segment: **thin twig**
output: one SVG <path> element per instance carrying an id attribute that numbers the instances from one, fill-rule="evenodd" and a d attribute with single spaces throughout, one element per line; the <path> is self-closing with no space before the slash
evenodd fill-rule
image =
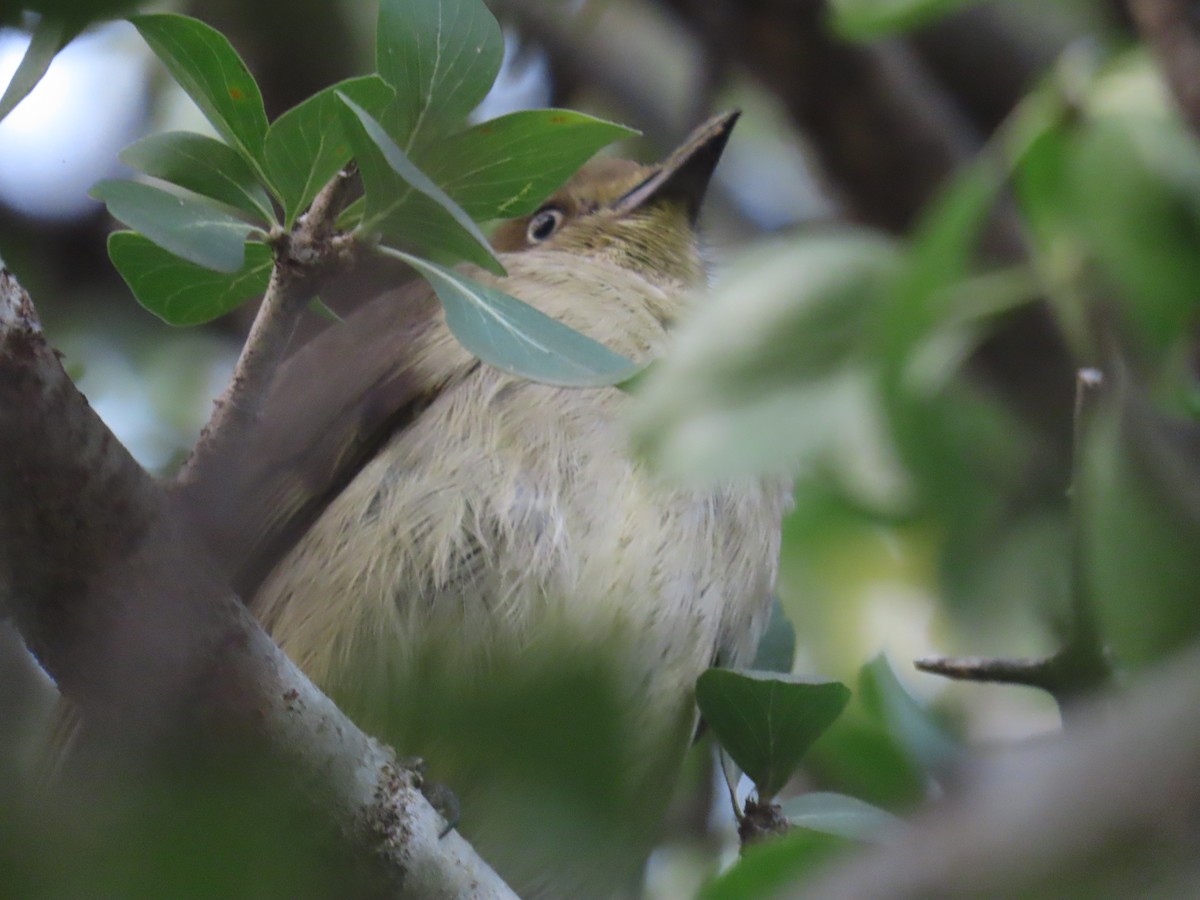
<path id="1" fill-rule="evenodd" d="M 1022 685 L 1041 689 L 1053 695 L 1064 718 L 1071 715 L 1073 700 L 1110 682 L 1112 672 L 1095 619 L 1087 578 L 1088 571 L 1081 505 L 1078 496 L 1087 433 L 1096 408 L 1096 400 L 1103 386 L 1103 376 L 1098 369 L 1084 368 L 1077 372 L 1073 428 L 1074 439 L 1071 496 L 1070 537 L 1071 542 L 1070 631 L 1061 648 L 1050 656 L 1036 659 L 974 658 L 924 658 L 913 662 L 919 670 L 958 680 Z"/>
<path id="2" fill-rule="evenodd" d="M 1096 667 L 1089 670 L 1089 679 L 1098 678 L 1097 684 L 1106 680 L 1111 673 L 1104 655 L 1087 580 L 1086 540 L 1082 504 L 1079 497 L 1087 438 L 1097 407 L 1097 401 L 1104 386 L 1104 377 L 1100 370 L 1093 368 L 1083 368 L 1077 371 L 1073 424 L 1072 484 L 1069 491 L 1071 506 L 1071 571 L 1070 600 L 1072 631 L 1064 652 L 1069 649 L 1080 666 Z"/>
<path id="3" fill-rule="evenodd" d="M 915 660 L 914 665 L 918 670 L 957 680 L 1022 685 L 1051 690 L 1053 657 L 1029 659 L 975 658 L 957 658 L 929 657 Z"/>

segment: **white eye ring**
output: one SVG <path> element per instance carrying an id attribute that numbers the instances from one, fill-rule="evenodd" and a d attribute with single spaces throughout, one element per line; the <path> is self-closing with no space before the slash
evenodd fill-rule
<path id="1" fill-rule="evenodd" d="M 558 230 L 565 218 L 563 211 L 556 207 L 549 206 L 541 209 L 532 216 L 528 224 L 526 237 L 529 243 L 534 244 L 546 241 Z"/>

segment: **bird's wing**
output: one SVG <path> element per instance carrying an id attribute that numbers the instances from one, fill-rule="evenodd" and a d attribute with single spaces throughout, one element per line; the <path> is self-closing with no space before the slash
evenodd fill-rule
<path id="1" fill-rule="evenodd" d="M 342 322 L 327 328 L 307 342 L 280 368 L 245 454 L 219 490 L 210 488 L 202 498 L 190 498 L 190 514 L 196 519 L 239 593 L 248 600 L 271 569 L 390 435 L 415 419 L 441 391 L 462 379 L 479 364 L 451 338 L 436 298 L 425 282 L 413 282 L 364 304 Z"/>

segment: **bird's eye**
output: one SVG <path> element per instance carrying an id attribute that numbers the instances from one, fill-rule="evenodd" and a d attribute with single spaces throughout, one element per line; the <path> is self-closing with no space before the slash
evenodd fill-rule
<path id="1" fill-rule="evenodd" d="M 562 210 L 556 207 L 549 206 L 541 209 L 532 216 L 527 227 L 527 238 L 530 243 L 539 243 L 549 239 L 561 225 L 565 218 Z"/>

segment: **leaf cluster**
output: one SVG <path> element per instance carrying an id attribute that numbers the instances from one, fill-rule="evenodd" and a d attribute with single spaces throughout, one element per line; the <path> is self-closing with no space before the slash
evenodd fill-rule
<path id="1" fill-rule="evenodd" d="M 464 259 L 496 274 L 505 272 L 480 226 L 487 221 L 529 213 L 602 146 L 635 133 L 625 127 L 567 110 L 526 110 L 468 127 L 463 120 L 487 93 L 499 70 L 504 41 L 496 20 L 479 0 L 386 1 L 380 4 L 376 45 L 376 72 L 331 85 L 268 123 L 260 88 L 227 38 L 199 20 L 174 14 L 137 15 L 129 20 L 210 122 L 219 138 L 184 131 L 150 135 L 125 149 L 122 160 L 148 177 L 143 181 L 106 180 L 92 190 L 114 216 L 134 230 L 111 234 L 108 253 L 141 304 L 173 325 L 208 322 L 267 290 L 282 238 L 295 229 L 322 188 L 353 162 L 361 176 L 363 195 L 340 214 L 337 225 L 346 239 L 400 258 L 428 277 L 446 306 L 451 330 L 485 361 L 527 377 L 568 385 L 611 384 L 631 374 L 629 361 L 500 291 L 446 265 Z"/>
<path id="2" fill-rule="evenodd" d="M 837 599 L 817 570 L 833 552 L 861 553 L 872 540 L 934 555 L 933 589 L 949 613 L 991 622 L 1015 607 L 1030 612 L 1060 637 L 1093 641 L 1089 659 L 1111 660 L 1123 678 L 1159 664 L 1200 640 L 1195 591 L 1200 579 L 1200 420 L 1195 360 L 1200 250 L 1200 143 L 1179 117 L 1152 60 L 1141 49 L 1113 54 L 1074 48 L 1023 101 L 973 161 L 948 181 L 908 234 L 898 238 L 859 228 L 808 233 L 754 247 L 720 276 L 707 303 L 679 332 L 674 353 L 639 379 L 634 426 L 646 456 L 678 477 L 702 480 L 798 471 L 795 512 L 785 529 L 784 568 L 801 586 L 782 598 L 788 614 L 829 641 L 829 620 L 812 611 Z M 745 854 L 705 896 L 752 896 L 799 882 L 844 846 L 835 827 L 841 816 L 878 822 L 878 808 L 901 814 L 928 797 L 939 778 L 959 765 L 965 750 L 904 690 L 886 662 L 878 658 L 860 671 L 857 695 L 847 703 L 840 683 L 711 670 L 697 684 L 697 700 L 718 741 L 768 801 L 802 763 L 809 779 L 839 792 L 833 802 L 821 791 L 786 800 L 781 810 L 793 824 L 829 832 L 816 839 L 804 830 Z M 1022 313 L 1050 318 L 1078 366 L 1102 370 L 1105 387 L 1071 416 L 1072 375 L 1032 386 L 1033 401 L 1057 409 L 1058 459 L 1025 411 L 985 387 L 975 365 L 984 344 Z M 854 39 L 893 33 L 939 15 L 953 3 L 845 1 L 831 4 L 833 24 Z M 1027 239 L 1022 253 L 997 254 L 988 237 L 1008 224 Z"/>

